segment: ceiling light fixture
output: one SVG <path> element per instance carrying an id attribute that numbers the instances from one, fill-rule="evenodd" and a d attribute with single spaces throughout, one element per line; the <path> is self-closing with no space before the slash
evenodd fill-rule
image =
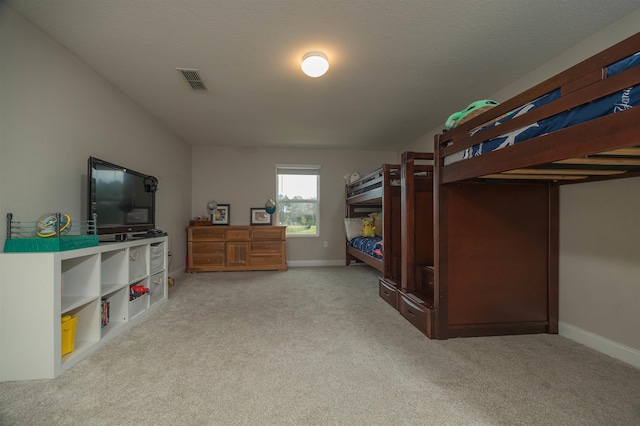
<path id="1" fill-rule="evenodd" d="M 319 77 L 325 74 L 329 68 L 329 63 L 327 57 L 323 53 L 319 52 L 309 52 L 303 56 L 303 58 L 301 67 L 303 72 L 307 75 L 314 78 Z"/>

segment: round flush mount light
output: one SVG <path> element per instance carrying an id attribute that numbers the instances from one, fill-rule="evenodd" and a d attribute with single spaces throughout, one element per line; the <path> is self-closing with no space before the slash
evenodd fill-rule
<path id="1" fill-rule="evenodd" d="M 303 72 L 307 75 L 314 78 L 319 77 L 323 75 L 328 71 L 329 65 L 327 57 L 323 53 L 319 52 L 309 52 L 303 56 L 302 64 L 301 67 Z"/>

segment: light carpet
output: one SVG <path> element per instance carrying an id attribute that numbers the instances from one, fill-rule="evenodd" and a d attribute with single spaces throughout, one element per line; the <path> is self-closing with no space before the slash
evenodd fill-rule
<path id="1" fill-rule="evenodd" d="M 0 424 L 5 425 L 501 425 L 640 425 L 640 370 L 557 335 L 537 335 L 429 340 L 377 295 L 377 271 L 365 266 L 293 268 L 286 272 L 240 272 L 187 274 L 178 279 L 167 302 L 56 379 L 0 383 Z"/>

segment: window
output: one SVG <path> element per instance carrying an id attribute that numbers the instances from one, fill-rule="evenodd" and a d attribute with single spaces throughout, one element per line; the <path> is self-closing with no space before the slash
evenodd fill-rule
<path id="1" fill-rule="evenodd" d="M 277 224 L 287 227 L 286 232 L 288 236 L 319 236 L 319 221 L 318 217 L 319 207 L 319 195 L 320 165 L 276 165 L 277 185 Z"/>

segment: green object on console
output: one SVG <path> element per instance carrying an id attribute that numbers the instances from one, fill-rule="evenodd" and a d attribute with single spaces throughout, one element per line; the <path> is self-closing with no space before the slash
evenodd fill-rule
<path id="1" fill-rule="evenodd" d="M 5 240 L 4 253 L 16 252 L 56 252 L 98 246 L 99 242 L 97 235 L 80 235 L 68 236 L 69 235 L 58 238 L 14 238 Z"/>

